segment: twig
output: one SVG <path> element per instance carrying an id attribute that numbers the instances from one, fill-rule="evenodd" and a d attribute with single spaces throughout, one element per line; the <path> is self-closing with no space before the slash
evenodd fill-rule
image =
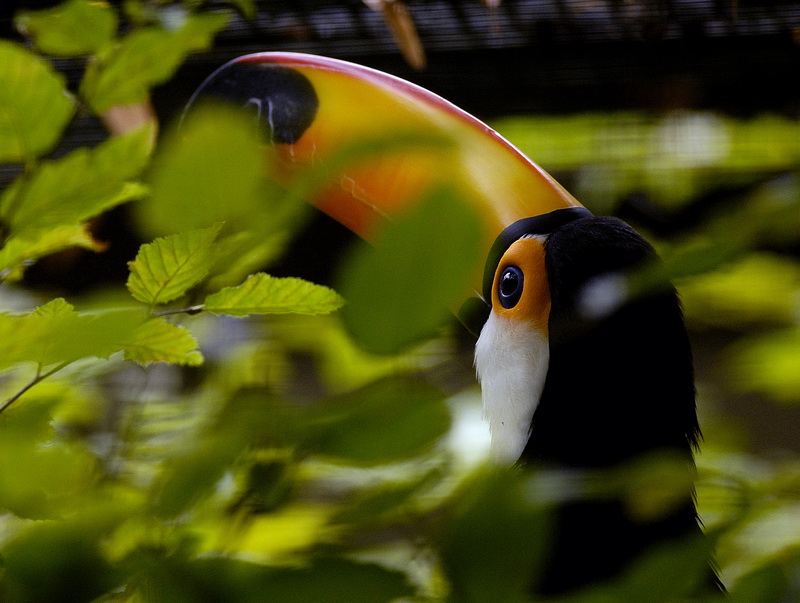
<path id="1" fill-rule="evenodd" d="M 165 310 L 152 313 L 159 317 L 178 314 L 184 314 L 194 315 L 202 312 L 206 307 L 202 304 L 191 306 L 185 308 L 177 309 Z"/>
<path id="2" fill-rule="evenodd" d="M 45 373 L 40 372 L 42 368 L 39 364 L 36 375 L 33 379 L 0 405 L 0 413 L 3 412 L 29 390 L 43 380 L 51 376 L 65 367 L 70 363 L 68 362 L 63 362 Z"/>

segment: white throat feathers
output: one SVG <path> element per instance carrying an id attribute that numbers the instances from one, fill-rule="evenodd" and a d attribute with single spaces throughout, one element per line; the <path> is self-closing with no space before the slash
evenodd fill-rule
<path id="1" fill-rule="evenodd" d="M 547 337 L 533 326 L 500 316 L 493 311 L 481 331 L 475 350 L 475 364 L 478 378 L 481 384 L 484 416 L 488 420 L 491 436 L 490 454 L 494 461 L 508 464 L 516 462 L 522 453 L 530 436 L 532 418 L 541 396 L 548 369 L 549 359 L 549 346 Z"/>

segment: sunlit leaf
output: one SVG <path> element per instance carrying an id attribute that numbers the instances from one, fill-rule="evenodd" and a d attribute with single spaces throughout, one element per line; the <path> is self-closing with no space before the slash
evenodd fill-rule
<path id="1" fill-rule="evenodd" d="M 165 362 L 182 365 L 195 366 L 202 364 L 203 358 L 193 335 L 186 328 L 173 324 L 162 318 L 154 318 L 141 325 L 124 344 L 125 354 L 126 359 L 145 364 L 156 362 Z"/>
<path id="2" fill-rule="evenodd" d="M 110 138 L 95 149 L 81 148 L 57 160 L 45 162 L 29 176 L 19 178 L 0 196 L 0 216 L 12 234 L 22 236 L 62 226 L 78 224 L 112 207 L 143 195 L 145 190 L 139 185 L 129 183 L 145 166 L 151 146 L 152 129 L 144 126 L 129 134 Z"/>
<path id="3" fill-rule="evenodd" d="M 358 248 L 344 267 L 339 290 L 347 302 L 343 309 L 345 323 L 357 342 L 369 351 L 380 353 L 395 353 L 431 334 L 447 320 L 449 308 L 465 290 L 479 263 L 478 243 L 483 237 L 477 218 L 464 203 L 447 191 L 439 190 L 430 195 L 413 211 L 388 227 L 374 251 L 364 246 Z"/>
<path id="4" fill-rule="evenodd" d="M 137 310 L 112 310 L 78 314 L 70 304 L 61 299 L 55 299 L 30 313 L 20 315 L 0 314 L 0 334 L 5 336 L 0 343 L 3 365 L 7 366 L 19 362 L 30 361 L 45 366 L 60 363 L 69 363 L 84 357 L 106 358 L 122 349 L 122 345 L 131 335 L 141 322 L 141 312 Z"/>
<path id="5" fill-rule="evenodd" d="M 36 11 L 21 11 L 15 19 L 16 26 L 24 34 L 30 36 L 39 50 L 46 54 L 66 57 L 88 55 L 98 51 L 112 40 L 117 28 L 117 17 L 113 8 L 104 2 L 85 0 L 69 0 L 59 5 L 48 9 Z"/>
<path id="6" fill-rule="evenodd" d="M 89 65 L 79 90 L 95 112 L 102 113 L 114 106 L 137 103 L 147 100 L 150 88 L 169 79 L 188 54 L 208 48 L 215 34 L 225 26 L 228 20 L 227 15 L 210 13 L 193 15 L 187 13 L 182 16 L 181 23 L 172 30 L 154 26 L 135 29 L 120 41 L 117 46 L 105 52 Z"/>
<path id="7" fill-rule="evenodd" d="M 184 295 L 189 289 L 200 282 L 208 273 L 214 261 L 213 244 L 219 232 L 220 225 L 195 230 L 157 239 L 151 243 L 142 245 L 134 261 L 129 264 L 130 272 L 126 287 L 137 300 L 153 305 L 166 303 Z"/>
<path id="8" fill-rule="evenodd" d="M 244 283 L 236 287 L 229 287 L 207 297 L 204 304 L 206 310 L 216 314 L 225 314 L 233 316 L 245 316 L 253 314 L 278 314 L 287 313 L 310 314 L 325 314 L 336 310 L 343 304 L 340 296 L 329 288 L 311 283 L 302 279 L 290 277 L 280 278 L 263 273 L 258 273 L 249 277 Z"/>
<path id="9" fill-rule="evenodd" d="M 51 66 L 22 47 L 9 41 L 0 40 L 0 138 L 0 162 L 28 162 L 52 149 L 60 138 L 64 129 L 71 118 L 75 107 L 74 101 L 66 91 L 64 77 L 54 71 Z"/>

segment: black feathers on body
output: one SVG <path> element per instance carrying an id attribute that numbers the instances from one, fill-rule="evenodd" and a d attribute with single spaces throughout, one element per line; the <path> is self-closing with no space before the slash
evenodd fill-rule
<path id="1" fill-rule="evenodd" d="M 569 222 L 550 234 L 546 244 L 546 264 L 551 294 L 551 310 L 549 322 L 550 362 L 544 390 L 532 421 L 532 434 L 520 460 L 539 468 L 584 472 L 611 470 L 661 453 L 687 470 L 685 491 L 667 513 L 650 518 L 634 518 L 622 497 L 581 498 L 561 503 L 555 510 L 552 548 L 534 590 L 540 595 L 555 595 L 616 577 L 641 555 L 668 541 L 702 537 L 693 500 L 694 450 L 700 436 L 695 407 L 695 395 L 691 352 L 677 293 L 660 271 L 654 249 L 628 225 L 614 218 L 587 217 Z M 709 567 L 708 582 L 715 589 L 716 577 Z"/>

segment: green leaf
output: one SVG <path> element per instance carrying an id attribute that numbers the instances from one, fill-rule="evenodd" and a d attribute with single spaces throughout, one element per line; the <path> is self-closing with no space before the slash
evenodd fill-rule
<path id="1" fill-rule="evenodd" d="M 314 557 L 290 566 L 267 566 L 226 556 L 207 556 L 203 558 L 190 558 L 182 551 L 166 555 L 161 548 L 151 547 L 137 554 L 137 573 L 144 578 L 148 600 L 178 603 L 223 601 L 233 603 L 260 603 L 267 601 L 286 603 L 307 603 L 311 602 L 338 603 L 384 603 L 397 600 L 411 600 L 415 589 L 404 572 L 386 568 L 377 564 L 361 562 L 340 557 Z"/>
<path id="2" fill-rule="evenodd" d="M 195 230 L 157 239 L 151 243 L 142 245 L 134 261 L 129 263 L 130 273 L 127 283 L 128 289 L 137 300 L 153 305 L 166 303 L 184 295 L 190 288 L 200 282 L 208 273 L 214 261 L 213 245 L 220 229 L 220 225 L 208 228 Z"/>
<path id="3" fill-rule="evenodd" d="M 33 313 L 18 315 L 0 314 L 0 366 L 9 366 L 18 362 L 35 362 L 43 366 L 72 362 L 85 357 L 107 358 L 122 349 L 123 343 L 129 339 L 142 320 L 141 310 L 131 309 L 106 310 L 79 314 L 70 304 L 59 298 L 39 307 Z"/>
<path id="4" fill-rule="evenodd" d="M 169 322 L 163 318 L 154 318 L 141 325 L 124 345 L 126 359 L 146 365 L 155 362 L 165 362 L 182 365 L 195 366 L 202 364 L 203 358 L 198 348 L 197 341 L 187 329 Z"/>
<path id="5" fill-rule="evenodd" d="M 429 450 L 446 434 L 450 424 L 450 415 L 442 393 L 432 386 L 406 379 L 387 379 L 341 397 L 332 404 L 328 410 L 331 415 L 321 416 L 324 429 L 316 435 L 312 444 L 315 454 L 341 459 L 351 463 L 370 465 L 401 461 Z"/>
<path id="6" fill-rule="evenodd" d="M 226 223 L 226 232 L 259 227 L 259 222 L 269 222 L 266 218 L 269 208 L 265 206 L 260 187 L 262 181 L 263 155 L 251 118 L 228 107 L 210 107 L 206 106 L 190 113 L 179 129 L 175 127 L 168 133 L 155 158 L 149 181 L 152 191 L 151 196 L 135 208 L 141 224 L 148 235 L 161 236 L 188 229 L 208 227 L 221 222 Z"/>
<path id="7" fill-rule="evenodd" d="M 103 113 L 114 106 L 139 103 L 148 99 L 149 91 L 153 86 L 167 81 L 190 53 L 207 49 L 211 44 L 216 33 L 225 27 L 228 21 L 227 15 L 210 13 L 194 15 L 182 14 L 182 23 L 173 30 L 153 26 L 136 29 L 126 36 L 116 47 L 101 55 L 88 67 L 79 91 L 97 114 Z"/>
<path id="8" fill-rule="evenodd" d="M 126 517 L 120 512 L 109 512 L 101 501 L 78 514 L 70 513 L 70 519 L 32 523 L 12 540 L 4 549 L 4 600 L 11 602 L 48 601 L 70 603 L 88 602 L 96 599 L 117 586 L 124 575 L 119 567 L 111 564 L 104 553 L 103 541 Z"/>
<path id="9" fill-rule="evenodd" d="M 0 250 L 0 276 L 4 280 L 17 280 L 22 278 L 24 270 L 32 260 L 72 247 L 79 247 L 95 251 L 101 251 L 106 247 L 94 240 L 84 224 L 73 226 L 59 226 L 48 230 L 21 236 L 11 236 Z"/>
<path id="10" fill-rule="evenodd" d="M 475 475 L 465 482 L 460 493 L 454 497 L 455 503 L 448 522 L 440 532 L 439 550 L 442 558 L 442 565 L 452 589 L 450 601 L 479 603 L 491 601 L 499 601 L 520 603 L 530 601 L 529 593 L 536 575 L 542 567 L 548 538 L 548 515 L 546 510 L 532 500 L 530 486 L 520 473 L 502 469 Z"/>
<path id="11" fill-rule="evenodd" d="M 74 442 L 65 442 L 56 438 L 51 414 L 52 404 L 36 401 L 15 406 L 13 410 L 3 414 L 3 419 L 0 423 L 0 509 L 8 509 L 18 516 L 33 519 L 56 519 L 63 510 L 63 506 L 79 496 L 81 491 L 89 487 L 95 478 L 96 458 L 88 449 Z"/>
<path id="12" fill-rule="evenodd" d="M 354 601 L 361 603 L 381 603 L 397 600 L 411 600 L 414 590 L 406 574 L 400 571 L 388 569 L 376 564 L 364 563 L 339 557 L 315 558 L 307 568 L 273 568 L 268 572 L 264 572 L 262 580 L 252 580 L 247 584 L 252 596 L 245 600 L 254 602 L 262 599 L 264 593 L 268 593 L 271 600 L 287 603 L 305 603 L 309 601 L 324 601 L 328 603 L 350 603 Z"/>
<path id="13" fill-rule="evenodd" d="M 26 35 L 31 37 L 38 50 L 46 54 L 65 57 L 83 56 L 95 53 L 111 41 L 116 33 L 117 25 L 116 12 L 107 3 L 87 0 L 70 0 L 52 8 L 36 11 L 21 11 L 15 19 L 16 28 Z"/>
<path id="14" fill-rule="evenodd" d="M 263 273 L 250 275 L 243 284 L 235 287 L 228 287 L 207 297 L 204 304 L 206 310 L 216 314 L 225 314 L 233 316 L 245 316 L 253 314 L 278 314 L 287 313 L 310 314 L 325 314 L 337 310 L 343 302 L 340 296 L 330 288 L 314 284 L 299 278 L 279 278 Z"/>
<path id="15" fill-rule="evenodd" d="M 239 10 L 246 19 L 254 19 L 257 15 L 257 6 L 255 0 L 227 0 L 227 2 Z"/>
<path id="16" fill-rule="evenodd" d="M 19 45 L 0 39 L 0 139 L 0 162 L 29 162 L 52 149 L 59 140 L 75 109 L 74 99 L 66 92 L 64 77 L 53 70 L 50 65 Z"/>
<path id="17" fill-rule="evenodd" d="M 365 246 L 359 247 L 346 263 L 338 289 L 347 302 L 343 309 L 343 320 L 356 341 L 367 350 L 377 353 L 394 353 L 433 334 L 448 318 L 448 308 L 457 302 L 467 289 L 468 280 L 475 274 L 480 260 L 477 242 L 483 238 L 479 221 L 473 211 L 449 191 L 438 190 L 426 198 L 410 213 L 389 226 L 374 251 Z"/>
<path id="18" fill-rule="evenodd" d="M 800 330 L 796 326 L 771 332 L 762 333 L 745 338 L 729 349 L 728 383 L 735 385 L 737 389 L 754 392 L 761 392 L 780 402 L 795 404 L 800 403 Z"/>
<path id="19" fill-rule="evenodd" d="M 128 134 L 110 138 L 94 149 L 80 148 L 60 159 L 43 163 L 30 176 L 19 178 L 0 196 L 0 217 L 12 235 L 25 236 L 61 226 L 80 224 L 110 208 L 142 195 L 145 191 L 140 185 L 129 183 L 146 165 L 151 146 L 152 127 L 146 126 Z"/>

